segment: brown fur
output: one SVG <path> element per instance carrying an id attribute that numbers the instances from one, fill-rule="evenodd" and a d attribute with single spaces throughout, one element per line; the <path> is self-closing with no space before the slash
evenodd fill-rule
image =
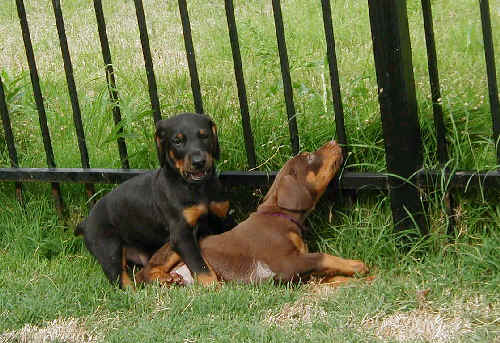
<path id="1" fill-rule="evenodd" d="M 302 238 L 302 225 L 307 215 L 313 208 L 342 164 L 342 149 L 334 142 L 329 142 L 313 153 L 303 153 L 289 160 L 278 174 L 275 180 L 258 209 L 232 230 L 222 234 L 209 236 L 200 241 L 200 248 L 204 259 L 221 281 L 235 280 L 245 282 L 253 282 L 272 277 L 276 280 L 289 281 L 307 278 L 311 275 L 317 275 L 330 282 L 347 281 L 356 273 L 367 273 L 368 269 L 362 261 L 351 260 L 322 253 L 309 253 L 306 245 Z M 151 265 L 167 265 L 162 270 L 166 275 L 182 264 L 180 257 L 172 251 L 167 243 L 150 260 Z M 140 281 L 148 281 L 158 278 L 151 274 L 147 267 L 139 273 Z M 334 278 L 339 275 L 347 276 L 347 278 Z"/>

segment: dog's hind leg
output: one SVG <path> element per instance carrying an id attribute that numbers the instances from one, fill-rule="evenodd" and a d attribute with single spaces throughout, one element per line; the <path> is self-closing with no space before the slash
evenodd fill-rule
<path id="1" fill-rule="evenodd" d="M 279 263 L 277 277 L 282 280 L 288 280 L 300 275 L 300 274 L 311 273 L 320 276 L 332 276 L 339 275 L 352 276 L 357 273 L 361 274 L 365 274 L 369 271 L 367 267 L 362 261 L 346 259 L 322 253 L 308 253 L 288 257 Z"/>
<path id="2" fill-rule="evenodd" d="M 356 281 L 368 282 L 368 283 L 374 280 L 376 276 L 369 276 L 361 278 L 357 278 L 344 276 L 335 275 L 337 276 L 328 276 L 321 278 L 319 282 L 322 284 L 327 285 L 331 287 L 336 287 L 350 283 Z"/>
<path id="3" fill-rule="evenodd" d="M 128 274 L 127 255 L 127 248 L 124 246 L 122 247 L 121 262 L 120 284 L 121 285 L 119 286 L 123 288 L 130 287 L 134 290 L 135 288 L 133 283 Z"/>
<path id="4" fill-rule="evenodd" d="M 90 226 L 87 226 L 87 229 L 85 233 L 85 243 L 87 248 L 96 258 L 101 265 L 104 272 L 108 279 L 113 283 L 119 281 L 121 287 L 122 285 L 120 277 L 122 273 L 122 243 L 120 238 L 111 234 L 109 230 L 103 230 L 93 227 L 93 230 L 89 230 Z"/>

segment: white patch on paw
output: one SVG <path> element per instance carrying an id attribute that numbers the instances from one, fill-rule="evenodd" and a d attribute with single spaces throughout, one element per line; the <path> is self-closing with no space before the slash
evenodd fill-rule
<path id="1" fill-rule="evenodd" d="M 190 285 L 194 284 L 194 279 L 187 265 L 182 265 L 182 266 L 174 270 L 173 272 L 175 272 L 180 275 L 183 278 L 185 286 L 186 285 Z"/>

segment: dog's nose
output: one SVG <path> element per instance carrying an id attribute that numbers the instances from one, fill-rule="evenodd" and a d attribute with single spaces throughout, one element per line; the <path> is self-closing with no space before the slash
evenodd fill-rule
<path id="1" fill-rule="evenodd" d="M 201 169 L 205 166 L 206 160 L 203 154 L 199 153 L 201 154 L 194 154 L 191 159 L 192 166 L 197 169 Z"/>

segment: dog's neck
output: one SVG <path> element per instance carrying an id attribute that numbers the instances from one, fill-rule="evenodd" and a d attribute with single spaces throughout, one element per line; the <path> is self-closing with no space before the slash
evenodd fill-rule
<path id="1" fill-rule="evenodd" d="M 259 205 L 256 212 L 258 213 L 271 214 L 280 214 L 281 216 L 289 218 L 291 221 L 296 222 L 301 226 L 302 226 L 308 212 L 304 211 L 293 211 L 285 209 L 280 207 L 275 204 L 271 204 L 267 202 L 262 203 L 264 204 Z"/>

